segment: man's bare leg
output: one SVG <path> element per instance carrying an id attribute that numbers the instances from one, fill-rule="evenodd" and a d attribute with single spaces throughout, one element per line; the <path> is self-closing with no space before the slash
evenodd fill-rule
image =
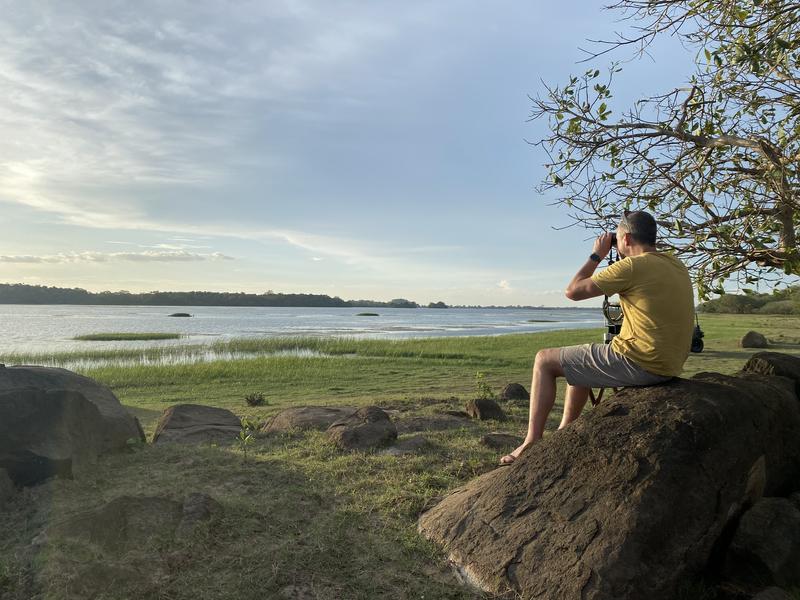
<path id="1" fill-rule="evenodd" d="M 501 464 L 509 464 L 515 460 L 521 452 L 536 441 L 542 438 L 549 414 L 555 402 L 556 390 L 556 378 L 564 375 L 560 362 L 560 348 L 540 350 L 537 354 L 534 363 L 531 387 L 528 430 L 524 442 L 508 455 L 501 458 Z"/>
<path id="2" fill-rule="evenodd" d="M 588 399 L 590 391 L 589 387 L 568 385 L 565 397 L 563 416 L 560 424 L 559 429 L 563 428 L 570 423 L 579 417 Z"/>

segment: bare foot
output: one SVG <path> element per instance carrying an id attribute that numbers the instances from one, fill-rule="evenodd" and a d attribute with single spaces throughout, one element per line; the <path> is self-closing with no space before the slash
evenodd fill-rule
<path id="1" fill-rule="evenodd" d="M 520 454 L 534 443 L 525 441 L 518 447 L 509 454 L 502 457 L 499 462 L 500 466 L 505 466 L 510 465 L 518 458 Z"/>

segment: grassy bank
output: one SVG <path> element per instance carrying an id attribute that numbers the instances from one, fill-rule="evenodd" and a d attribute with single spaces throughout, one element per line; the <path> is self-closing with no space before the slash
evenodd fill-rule
<path id="1" fill-rule="evenodd" d="M 333 449 L 321 433 L 256 436 L 244 455 L 241 447 L 138 447 L 132 453 L 103 458 L 90 473 L 76 481 L 57 481 L 22 493 L 8 511 L 0 512 L 0 598 L 27 599 L 37 588 L 53 599 L 86 597 L 86 586 L 102 587 L 102 568 L 87 576 L 87 564 L 101 563 L 126 572 L 103 598 L 225 599 L 276 598 L 384 598 L 469 599 L 482 597 L 458 585 L 440 551 L 416 535 L 416 520 L 422 511 L 458 485 L 494 468 L 499 453 L 479 444 L 482 433 L 495 430 L 521 434 L 528 414 L 523 403 L 503 405 L 511 418 L 505 423 L 480 423 L 459 430 L 424 432 L 432 446 L 421 454 L 397 457 L 368 453 L 343 454 Z M 596 341 L 603 337 L 600 329 L 503 336 L 392 341 L 303 339 L 243 340 L 218 346 L 220 350 L 254 355 L 241 360 L 184 365 L 88 368 L 83 373 L 108 385 L 141 420 L 150 435 L 163 408 L 179 402 L 191 402 L 225 407 L 258 422 L 287 407 L 309 404 L 378 405 L 390 410 L 395 420 L 461 408 L 476 391 L 476 372 L 495 390 L 512 381 L 529 386 L 531 362 L 540 348 Z M 30 541 L 47 524 L 124 495 L 153 495 L 180 499 L 194 490 L 209 494 L 222 504 L 225 516 L 212 530 L 199 530 L 192 537 L 110 556 L 95 548 L 52 540 L 33 548 Z M 753 351 L 739 349 L 736 342 L 748 329 L 756 329 L 780 345 L 780 350 L 800 354 L 800 317 L 715 315 L 702 318 L 707 351 L 689 357 L 685 375 L 710 370 L 733 373 Z M 244 395 L 261 391 L 269 403 L 262 407 L 247 407 Z M 274 356 L 286 350 L 309 350 L 316 356 Z M 555 427 L 559 418 L 561 392 L 550 426 Z"/>
<path id="2" fill-rule="evenodd" d="M 177 339 L 181 338 L 181 334 L 176 333 L 156 332 L 145 332 L 137 333 L 121 332 L 117 333 L 113 332 L 108 332 L 104 333 L 98 333 L 82 335 L 72 338 L 78 341 L 139 341 L 158 340 Z"/>

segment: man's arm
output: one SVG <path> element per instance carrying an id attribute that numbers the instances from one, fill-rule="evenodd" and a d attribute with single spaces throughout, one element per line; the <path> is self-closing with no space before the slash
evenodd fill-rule
<path id="1" fill-rule="evenodd" d="M 583 266 L 576 274 L 567 286 L 565 294 L 568 299 L 575 301 L 583 300 L 603 295 L 603 291 L 592 281 L 591 277 L 600 263 L 589 258 Z M 611 246 L 611 239 L 612 235 L 609 233 L 604 233 L 594 241 L 593 253 L 599 256 L 602 260 L 609 253 Z"/>

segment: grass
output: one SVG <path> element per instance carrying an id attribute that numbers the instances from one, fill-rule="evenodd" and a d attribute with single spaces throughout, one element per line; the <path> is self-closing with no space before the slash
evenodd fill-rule
<path id="1" fill-rule="evenodd" d="M 105 332 L 82 335 L 74 337 L 73 340 L 84 341 L 132 341 L 155 340 L 178 339 L 182 337 L 180 333 L 154 332 L 142 332 L 138 333 L 118 332 Z"/>
<path id="2" fill-rule="evenodd" d="M 99 598 L 240 599 L 289 596 L 292 591 L 322 598 L 377 598 L 476 599 L 483 596 L 458 585 L 441 552 L 415 533 L 418 515 L 454 488 L 494 468 L 499 454 L 478 444 L 482 434 L 492 430 L 522 434 L 528 413 L 524 404 L 505 404 L 510 419 L 504 423 L 477 423 L 474 428 L 424 433 L 433 447 L 417 455 L 394 457 L 371 453 L 342 454 L 329 445 L 323 433 L 256 435 L 245 455 L 239 447 L 135 447 L 132 453 L 105 457 L 79 481 L 58 480 L 23 492 L 0 516 L 0 598 L 78 599 L 87 563 L 120 565 L 133 572 L 129 580 L 119 577 L 113 592 Z M 376 404 L 393 411 L 394 419 L 460 408 L 477 393 L 476 373 L 496 391 L 511 381 L 529 386 L 532 359 L 540 348 L 601 340 L 601 329 L 483 337 L 416 339 L 399 341 L 301 338 L 241 340 L 215 345 L 217 350 L 253 354 L 249 359 L 181 365 L 86 368 L 81 372 L 111 387 L 125 405 L 140 418 L 149 436 L 162 410 L 175 403 L 190 402 L 219 406 L 257 422 L 287 407 L 312 404 L 353 405 Z M 216 498 L 224 507 L 222 522 L 189 538 L 108 556 L 89 546 L 52 538 L 37 552 L 30 540 L 50 524 L 125 494 L 167 496 L 178 500 L 195 490 Z M 800 354 L 800 318 L 787 316 L 744 316 L 703 315 L 706 351 L 687 360 L 685 376 L 704 371 L 735 372 L 754 351 L 737 348 L 737 340 L 752 328 L 765 334 L 785 352 Z M 269 398 L 268 406 L 248 406 L 243 397 L 259 389 Z M 264 356 L 289 350 L 310 350 L 321 356 Z M 89 356 L 132 357 L 137 351 L 88 352 Z M 5 355 L 0 362 L 37 362 L 30 357 Z M 60 357 L 65 361 L 88 356 L 82 351 Z M 551 417 L 551 430 L 560 418 L 560 403 Z"/>

